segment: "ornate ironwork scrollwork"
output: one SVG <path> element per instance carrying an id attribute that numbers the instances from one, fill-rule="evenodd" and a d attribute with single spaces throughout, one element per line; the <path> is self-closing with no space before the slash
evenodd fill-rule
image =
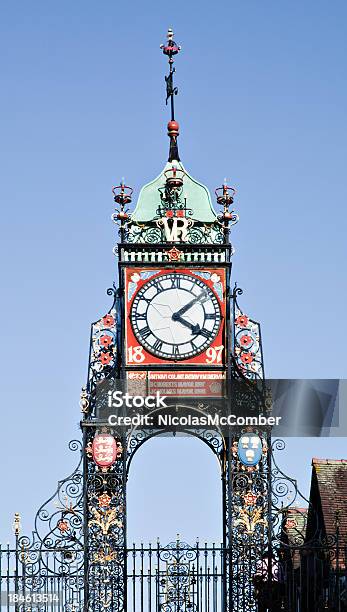
<path id="1" fill-rule="evenodd" d="M 233 323 L 234 325 L 232 343 L 233 347 L 233 355 L 236 362 L 239 373 L 246 378 L 250 380 L 260 380 L 264 379 L 263 359 L 261 337 L 260 324 L 256 321 L 252 319 L 242 311 L 238 304 L 237 296 L 242 294 L 242 289 L 235 287 L 232 297 L 233 301 Z"/>

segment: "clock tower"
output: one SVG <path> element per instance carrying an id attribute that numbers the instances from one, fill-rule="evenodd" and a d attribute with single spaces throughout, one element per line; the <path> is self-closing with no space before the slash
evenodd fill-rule
<path id="1" fill-rule="evenodd" d="M 174 59 L 180 50 L 170 29 L 162 49 L 169 62 L 169 72 L 166 78 L 166 101 L 172 110 L 168 125 L 169 147 L 168 161 L 158 176 L 142 188 L 132 212 L 132 189 L 123 182 L 112 189 L 116 206 L 113 218 L 119 229 L 119 240 L 114 250 L 118 260 L 118 283 L 107 292 L 113 296 L 113 303 L 108 313 L 92 325 L 88 383 L 82 398 L 84 446 L 86 450 L 84 465 L 85 610 L 102 611 L 110 609 L 119 612 L 128 609 L 129 554 L 126 531 L 128 469 L 136 450 L 148 439 L 163 432 L 155 419 L 152 427 L 135 427 L 130 423 L 127 429 L 111 425 L 100 409 L 119 381 L 144 396 L 158 390 L 172 398 L 175 414 L 180 412 L 176 402 L 184 397 L 189 414 L 196 413 L 198 397 L 199 414 L 207 414 L 213 397 L 217 412 L 222 413 L 233 389 L 233 406 L 246 401 L 250 412 L 261 411 L 263 370 L 260 330 L 258 323 L 241 311 L 236 298 L 243 292 L 236 287 L 231 290 L 231 259 L 234 251 L 230 241 L 231 228 L 239 221 L 233 206 L 235 190 L 225 182 L 215 193 L 219 213 L 214 209 L 208 189 L 190 174 L 181 161 L 178 147 L 179 125 L 175 117 Z M 271 433 L 255 428 L 236 426 L 222 430 L 218 427 L 197 425 L 194 430 L 179 426 L 174 431 L 184 431 L 201 439 L 217 457 L 221 470 L 223 518 L 223 551 L 221 555 L 221 604 L 223 610 L 255 610 L 252 579 L 268 536 L 269 474 L 267 455 Z M 182 601 L 175 585 L 172 609 L 178 612 L 186 609 L 187 600 Z M 190 550 L 189 544 L 177 543 L 175 551 Z M 160 599 L 160 580 L 157 604 L 164 608 L 166 599 Z"/>
<path id="2" fill-rule="evenodd" d="M 124 326 L 122 330 L 122 368 L 130 371 L 139 367 L 165 370 L 174 368 L 217 368 L 223 370 L 227 364 L 228 339 L 227 310 L 231 247 L 225 239 L 225 233 L 229 224 L 214 212 L 208 191 L 204 186 L 190 176 L 178 158 L 177 143 L 173 148 L 172 139 L 178 137 L 178 122 L 171 120 L 168 125 L 171 142 L 169 161 L 158 178 L 143 187 L 133 214 L 127 220 L 120 219 L 122 242 L 119 246 L 119 275 L 124 302 Z M 125 187 L 120 185 L 116 201 L 122 200 Z M 228 186 L 224 186 L 225 197 L 231 201 Z M 232 222 L 236 222 L 237 216 L 229 212 Z M 121 210 L 116 215 L 118 219 L 125 213 Z M 171 159 L 174 148 L 176 158 Z"/>

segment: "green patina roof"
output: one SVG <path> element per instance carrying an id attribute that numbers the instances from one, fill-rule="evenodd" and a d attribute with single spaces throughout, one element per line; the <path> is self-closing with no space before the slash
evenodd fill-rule
<path id="1" fill-rule="evenodd" d="M 209 191 L 205 186 L 194 179 L 188 174 L 180 162 L 176 162 L 177 168 L 182 169 L 185 173 L 183 187 L 183 195 L 187 200 L 187 207 L 193 210 L 192 218 L 208 223 L 212 223 L 216 220 L 217 216 L 213 208 Z M 131 216 L 133 221 L 140 222 L 147 222 L 156 217 L 156 212 L 160 202 L 160 195 L 158 189 L 165 185 L 165 179 L 164 172 L 172 167 L 172 162 L 168 162 L 158 177 L 142 187 L 134 212 Z"/>

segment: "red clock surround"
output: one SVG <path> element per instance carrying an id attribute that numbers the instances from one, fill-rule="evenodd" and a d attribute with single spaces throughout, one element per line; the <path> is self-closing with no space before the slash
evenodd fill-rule
<path id="1" fill-rule="evenodd" d="M 125 336 L 126 366 L 139 367 L 155 365 L 196 365 L 206 367 L 223 367 L 225 363 L 225 339 L 226 277 L 224 268 L 214 268 L 204 267 L 192 269 L 179 268 L 175 269 L 143 267 L 126 267 L 125 272 Z M 160 344 L 157 339 L 152 349 L 145 337 L 145 330 L 150 339 L 154 340 L 154 336 L 150 336 L 150 332 L 143 322 L 144 331 L 139 334 L 136 306 L 144 292 L 147 286 L 161 287 L 160 281 L 170 278 L 171 282 L 175 282 L 175 274 L 178 281 L 183 278 L 185 280 L 190 279 L 194 290 L 196 284 L 197 290 L 191 296 L 193 301 L 200 301 L 199 292 L 206 294 L 206 300 L 210 300 L 218 312 L 214 323 L 209 325 L 211 338 L 200 342 L 200 347 L 190 353 L 166 355 L 159 352 L 155 353 L 155 346 Z M 193 327 L 183 319 L 183 325 Z M 206 316 L 211 319 L 214 315 L 210 314 Z M 194 328 L 191 332 L 194 339 Z"/>

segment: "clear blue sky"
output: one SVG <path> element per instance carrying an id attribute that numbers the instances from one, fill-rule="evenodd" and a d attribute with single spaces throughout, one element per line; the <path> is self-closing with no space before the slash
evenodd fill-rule
<path id="1" fill-rule="evenodd" d="M 177 117 L 181 125 L 180 153 L 187 170 L 213 190 L 226 176 L 237 189 L 236 206 L 241 218 L 232 235 L 235 248 L 233 276 L 244 289 L 243 308 L 262 323 L 266 373 L 272 377 L 346 377 L 346 153 L 346 28 L 347 4 L 343 0 L 267 1 L 180 2 L 67 2 L 20 1 L 2 2 L 0 20 L 1 101 L 1 175 L 2 347 L 1 358 L 2 386 L 2 516 L 0 539 L 7 541 L 14 511 L 22 512 L 24 529 L 29 531 L 36 507 L 50 495 L 58 478 L 64 477 L 74 463 L 65 443 L 78 434 L 80 388 L 86 378 L 90 323 L 108 310 L 110 302 L 104 291 L 116 277 L 116 261 L 112 253 L 116 233 L 110 218 L 112 210 L 111 188 L 123 175 L 138 195 L 140 186 L 158 174 L 166 160 L 168 145 L 166 130 L 168 112 L 164 104 L 164 76 L 167 66 L 159 48 L 170 25 L 183 49 L 177 61 Z M 196 440 L 165 440 L 149 442 L 134 461 L 130 483 L 130 537 L 170 539 L 178 527 L 186 538 L 219 538 L 219 482 L 213 457 Z M 307 490 L 311 456 L 346 457 L 345 440 L 289 441 L 281 463 Z"/>

